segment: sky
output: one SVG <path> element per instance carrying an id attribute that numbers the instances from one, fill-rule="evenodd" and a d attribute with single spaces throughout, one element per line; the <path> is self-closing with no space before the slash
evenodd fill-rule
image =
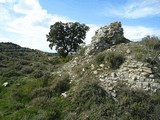
<path id="1" fill-rule="evenodd" d="M 85 41 L 87 45 L 91 43 L 91 39 L 94 35 L 96 30 L 104 26 L 116 21 L 120 21 L 124 30 L 124 36 L 129 39 L 133 41 L 140 40 L 147 35 L 151 35 L 160 36 L 160 0 L 0 0 L 0 42 L 12 42 L 17 44 L 23 47 L 28 47 L 33 49 L 37 49 L 48 52 L 55 52 L 55 50 L 51 50 L 48 46 L 50 44 L 46 40 L 46 34 L 48 34 L 50 29 L 50 25 L 52 25 L 56 22 L 60 21 L 65 22 L 76 22 L 83 23 L 90 27 L 90 31 L 87 34 Z"/>

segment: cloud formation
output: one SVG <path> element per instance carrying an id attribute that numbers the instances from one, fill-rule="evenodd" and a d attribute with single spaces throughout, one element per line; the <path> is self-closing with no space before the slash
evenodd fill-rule
<path id="1" fill-rule="evenodd" d="M 4 34 L 3 36 L 1 33 L 0 38 L 1 41 L 7 41 L 5 40 L 10 39 L 10 41 L 21 45 L 27 47 L 35 48 L 36 49 L 40 49 L 45 51 L 49 51 L 48 43 L 46 41 L 46 36 L 45 36 L 49 31 L 49 26 L 57 21 L 64 21 L 62 22 L 73 21 L 66 17 L 55 15 L 50 14 L 45 10 L 41 7 L 38 0 L 16 0 L 12 1 L 8 0 L 1 0 L 0 3 L 3 3 L 0 8 L 1 12 L 0 15 L 3 16 L 1 20 L 0 19 L 0 24 L 2 25 L 4 33 L 6 32 L 7 34 L 14 35 L 14 37 L 12 37 L 12 39 L 8 36 Z M 15 35 L 16 33 L 16 37 Z"/>
<path id="2" fill-rule="evenodd" d="M 144 37 L 148 35 L 154 36 L 152 35 L 160 35 L 160 30 L 159 29 L 149 28 L 141 26 L 123 26 L 124 30 L 124 36 L 129 39 L 133 41 L 142 40 L 140 39 Z"/>
<path id="3" fill-rule="evenodd" d="M 134 19 L 141 18 L 149 16 L 160 15 L 160 0 L 132 0 L 130 1 L 123 6 L 122 9 L 118 9 L 117 11 L 117 8 L 115 9 L 110 10 L 113 11 L 111 12 L 118 16 L 126 18 Z"/>

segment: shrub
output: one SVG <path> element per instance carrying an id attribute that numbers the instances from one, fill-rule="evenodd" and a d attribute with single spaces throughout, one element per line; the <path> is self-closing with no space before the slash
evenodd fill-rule
<path id="1" fill-rule="evenodd" d="M 34 69 L 43 70 L 47 70 L 46 65 L 42 64 L 44 63 L 36 62 L 33 66 Z"/>
<path id="2" fill-rule="evenodd" d="M 64 57 L 60 57 L 62 58 L 60 59 L 62 64 L 66 63 L 72 60 L 74 56 L 75 55 L 70 55 L 66 56 L 64 59 Z"/>
<path id="3" fill-rule="evenodd" d="M 11 77 L 16 76 L 18 76 L 22 75 L 14 70 L 9 70 L 11 71 L 8 71 L 4 73 L 3 74 L 4 77 Z"/>
<path id="4" fill-rule="evenodd" d="M 34 105 L 32 106 L 40 108 L 44 109 L 48 107 L 51 107 L 52 105 L 51 101 L 49 101 L 48 97 L 42 96 L 41 97 L 37 97 L 35 98 L 31 101 L 31 105 Z"/>
<path id="5" fill-rule="evenodd" d="M 82 110 L 88 109 L 92 106 L 90 105 L 95 105 L 95 104 L 99 105 L 105 102 L 106 98 L 106 94 L 107 95 L 105 90 L 99 86 L 97 82 L 93 82 L 89 83 L 83 86 L 79 92 L 78 90 L 75 96 L 75 101 L 77 105 L 78 108 L 79 106 L 79 109 L 84 109 Z"/>
<path id="6" fill-rule="evenodd" d="M 52 87 L 52 88 L 55 93 L 55 94 L 59 95 L 64 92 L 69 90 L 70 89 L 70 85 L 69 81 L 70 83 L 69 75 L 67 74 L 63 74 L 65 75 L 61 76 L 61 78 L 60 78 L 54 82 L 53 86 Z"/>
<path id="7" fill-rule="evenodd" d="M 22 65 L 29 65 L 31 63 L 29 61 L 25 60 L 21 60 L 20 63 Z"/>
<path id="8" fill-rule="evenodd" d="M 104 63 L 105 58 L 105 54 L 103 53 L 99 53 L 95 58 L 95 62 L 98 64 L 100 64 Z"/>
<path id="9" fill-rule="evenodd" d="M 15 66 L 16 71 L 17 70 L 21 70 L 23 66 L 21 64 L 17 63 Z"/>
<path id="10" fill-rule="evenodd" d="M 107 63 L 108 67 L 112 69 L 116 69 L 120 67 L 119 66 L 123 63 L 125 59 L 123 55 L 117 52 L 108 52 L 106 56 L 105 55 L 105 60 Z"/>
<path id="11" fill-rule="evenodd" d="M 22 68 L 22 73 L 27 74 L 29 74 L 33 72 L 33 68 L 28 66 Z"/>
<path id="12" fill-rule="evenodd" d="M 15 111 L 18 110 L 25 108 L 25 105 L 23 103 L 17 102 L 15 103 L 13 103 L 11 107 L 11 109 Z"/>
<path id="13" fill-rule="evenodd" d="M 158 37 L 154 36 L 148 36 L 150 35 L 147 36 L 143 38 L 142 37 L 142 42 L 141 43 L 148 47 L 152 49 L 160 50 L 160 39 Z"/>
<path id="14" fill-rule="evenodd" d="M 61 63 L 60 58 L 59 56 L 54 56 L 54 57 L 49 59 L 49 63 L 53 64 L 51 65 L 56 65 Z"/>
<path id="15" fill-rule="evenodd" d="M 43 74 L 42 70 L 37 70 L 32 73 L 35 78 L 39 78 L 43 76 Z"/>
<path id="16" fill-rule="evenodd" d="M 52 96 L 52 90 L 51 92 L 50 88 L 40 88 L 33 91 L 33 97 L 41 97 L 46 96 L 44 97 L 51 98 Z"/>

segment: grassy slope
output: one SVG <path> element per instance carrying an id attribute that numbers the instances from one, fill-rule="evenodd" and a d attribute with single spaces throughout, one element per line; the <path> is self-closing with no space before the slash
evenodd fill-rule
<path id="1" fill-rule="evenodd" d="M 60 74 L 58 72 L 64 64 L 72 58 L 72 56 L 64 59 L 60 58 L 57 56 L 52 56 L 48 57 L 45 53 L 38 51 L 25 48 L 12 44 L 0 44 L 0 108 L 0 119 L 5 120 L 72 120 L 98 120 L 96 119 L 105 120 L 112 120 L 116 119 L 121 120 L 125 120 L 132 119 L 136 120 L 149 119 L 153 119 L 158 120 L 160 117 L 160 92 L 158 91 L 152 96 L 142 91 L 133 91 L 125 86 L 121 85 L 117 86 L 118 96 L 116 101 L 101 87 L 92 74 L 88 68 L 88 73 L 80 74 L 82 68 L 87 68 L 89 63 L 85 64 L 81 63 L 73 70 L 78 74 L 77 79 L 82 78 L 80 82 L 76 83 L 69 84 L 70 78 L 66 71 Z M 133 49 L 137 48 L 135 53 L 135 59 L 142 60 L 146 53 L 144 50 L 138 49 L 138 47 L 132 47 Z M 92 63 L 94 59 L 95 64 L 99 65 L 102 59 L 99 59 L 99 57 L 97 54 L 91 61 Z M 62 97 L 61 94 L 62 93 L 69 90 L 69 96 L 66 98 Z M 10 83 L 7 87 L 3 87 L 2 85 L 5 81 Z M 81 59 L 84 58 L 80 56 L 77 58 Z M 152 49 L 153 54 L 155 50 Z"/>

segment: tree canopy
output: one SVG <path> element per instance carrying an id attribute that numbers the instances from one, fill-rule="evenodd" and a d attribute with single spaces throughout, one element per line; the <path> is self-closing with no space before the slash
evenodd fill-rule
<path id="1" fill-rule="evenodd" d="M 81 24 L 77 22 L 73 23 L 73 22 L 64 23 L 60 22 L 56 22 L 55 24 L 50 26 L 50 32 L 46 35 L 48 43 L 49 42 L 50 42 L 49 46 L 52 50 L 53 46 L 55 46 L 55 48 L 60 55 L 64 57 L 66 57 L 69 53 L 76 52 L 77 52 L 78 49 L 80 44 L 85 42 L 83 40 L 85 39 L 86 35 L 86 33 L 89 29 L 89 27 L 84 24 Z"/>

